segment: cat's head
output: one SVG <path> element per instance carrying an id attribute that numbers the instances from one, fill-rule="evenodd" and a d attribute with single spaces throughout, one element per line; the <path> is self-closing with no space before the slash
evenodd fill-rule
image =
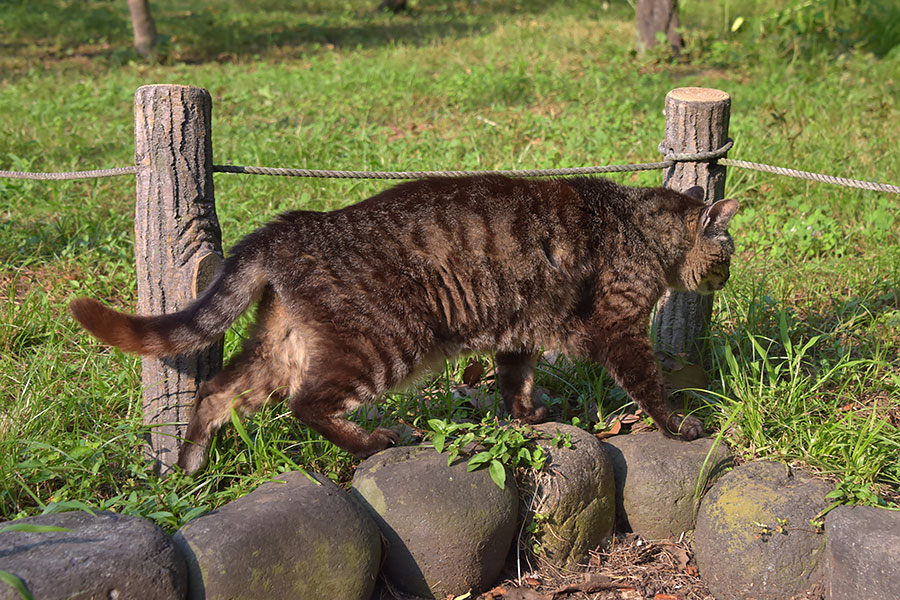
<path id="1" fill-rule="evenodd" d="M 691 232 L 693 244 L 686 253 L 682 262 L 670 277 L 669 286 L 675 289 L 696 292 L 702 294 L 710 294 L 723 288 L 729 277 L 730 258 L 734 251 L 734 243 L 728 232 L 729 222 L 739 208 L 739 203 L 732 199 L 724 199 L 716 202 L 702 210 L 688 231 Z"/>

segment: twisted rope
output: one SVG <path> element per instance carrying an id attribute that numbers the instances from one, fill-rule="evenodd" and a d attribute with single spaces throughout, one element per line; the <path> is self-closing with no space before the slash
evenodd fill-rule
<path id="1" fill-rule="evenodd" d="M 660 144 L 659 149 L 665 159 L 660 162 L 533 170 L 480 170 L 464 171 L 460 170 L 414 171 L 359 171 L 304 169 L 225 165 L 214 165 L 212 172 L 290 177 L 352 179 L 383 179 L 394 180 L 433 177 L 458 177 L 495 174 L 513 177 L 551 177 L 667 169 L 680 162 L 705 162 L 716 161 L 721 165 L 754 170 L 848 187 L 900 194 L 900 186 L 889 184 L 845 178 L 746 161 L 724 158 L 733 145 L 733 140 L 729 138 L 721 148 L 710 151 L 690 153 L 676 153 Z M 23 172 L 0 170 L 0 178 L 39 180 L 65 180 L 107 177 L 137 174 L 137 166 L 85 171 L 45 173 L 39 172 Z"/>
<path id="2" fill-rule="evenodd" d="M 720 159 L 717 163 L 727 166 L 749 169 L 781 175 L 848 187 L 877 191 L 900 194 L 900 186 L 890 184 L 859 180 L 845 178 L 809 172 L 734 159 Z"/>
<path id="3" fill-rule="evenodd" d="M 550 169 L 524 170 L 478 170 L 466 171 L 462 170 L 448 171 L 444 170 L 434 171 L 356 171 L 277 168 L 250 166 L 214 165 L 212 171 L 222 173 L 234 173 L 294 177 L 353 179 L 418 179 L 430 177 L 454 178 L 477 175 L 503 175 L 511 177 L 544 177 L 653 170 L 663 169 L 674 164 L 668 161 L 663 162 Z"/>
<path id="4" fill-rule="evenodd" d="M 24 179 L 29 180 L 70 180 L 109 177 L 131 174 L 136 174 L 137 169 L 134 165 L 129 167 L 123 167 L 97 170 L 66 172 L 54 172 L 50 173 L 36 172 L 24 172 L 0 170 L 0 178 Z"/>

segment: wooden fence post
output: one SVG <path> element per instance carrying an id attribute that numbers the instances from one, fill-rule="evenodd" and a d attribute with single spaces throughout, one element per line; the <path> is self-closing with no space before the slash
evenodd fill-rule
<path id="1" fill-rule="evenodd" d="M 668 93 L 665 100 L 666 133 L 662 147 L 668 151 L 680 153 L 711 151 L 722 147 L 727 142 L 730 113 L 730 96 L 725 92 L 713 89 L 689 87 L 674 89 Z M 702 340 L 708 328 L 712 309 L 712 296 L 701 296 L 695 293 L 668 290 L 658 303 L 653 319 L 657 351 L 672 355 L 679 355 L 688 363 L 697 364 L 702 361 Z M 663 185 L 680 192 L 699 184 L 705 191 L 707 204 L 723 198 L 726 168 L 713 162 L 680 162 L 664 171 Z"/>
<path id="2" fill-rule="evenodd" d="M 138 314 L 158 314 L 176 311 L 186 306 L 214 277 L 222 260 L 221 233 L 215 209 L 212 177 L 211 98 L 205 89 L 176 85 L 152 85 L 139 88 L 135 94 L 135 160 L 137 168 L 137 195 L 135 215 L 135 230 L 138 303 Z M 149 441 L 149 456 L 154 462 L 154 468 L 162 475 L 169 474 L 177 457 L 198 382 L 209 378 L 222 367 L 222 346 L 221 342 L 200 353 L 159 360 L 145 357 L 142 361 L 143 423 L 153 426 Z"/>

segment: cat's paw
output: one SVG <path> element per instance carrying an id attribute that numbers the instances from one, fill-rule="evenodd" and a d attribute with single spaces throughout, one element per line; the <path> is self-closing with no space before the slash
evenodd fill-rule
<path id="1" fill-rule="evenodd" d="M 521 418 L 522 421 L 528 424 L 537 424 L 545 422 L 548 420 L 550 415 L 549 410 L 545 405 L 536 403 L 534 411 L 530 414 Z"/>
<path id="2" fill-rule="evenodd" d="M 673 413 L 669 418 L 666 434 L 676 439 L 680 439 L 686 441 L 691 441 L 702 437 L 705 433 L 702 422 L 696 417 L 691 415 L 683 416 L 677 413 Z"/>
<path id="3" fill-rule="evenodd" d="M 353 453 L 356 457 L 364 459 L 390 447 L 396 446 L 399 441 L 399 434 L 389 429 L 381 428 L 377 428 L 367 437 L 365 448 Z"/>

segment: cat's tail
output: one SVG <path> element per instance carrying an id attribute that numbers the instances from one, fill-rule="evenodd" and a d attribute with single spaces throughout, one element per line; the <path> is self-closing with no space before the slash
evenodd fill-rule
<path id="1" fill-rule="evenodd" d="M 214 343 L 260 294 L 267 281 L 262 266 L 246 257 L 239 261 L 233 256 L 226 260 L 218 277 L 197 299 L 180 311 L 156 316 L 141 316 L 119 312 L 89 298 L 77 298 L 68 305 L 76 320 L 93 335 L 103 342 L 128 352 L 159 357 L 171 356 L 203 349 Z"/>

